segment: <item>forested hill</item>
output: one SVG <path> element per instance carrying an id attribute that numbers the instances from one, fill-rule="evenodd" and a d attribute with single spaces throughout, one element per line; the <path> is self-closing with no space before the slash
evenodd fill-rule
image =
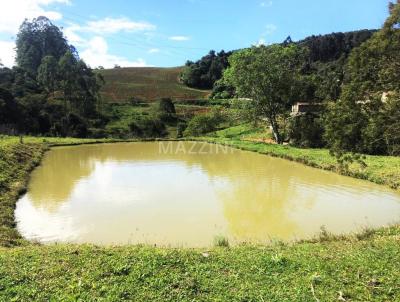
<path id="1" fill-rule="evenodd" d="M 325 62 L 334 61 L 339 59 L 343 56 L 348 56 L 353 48 L 360 46 L 364 42 L 369 39 L 376 30 L 358 30 L 360 31 L 355 31 L 343 33 L 339 32 L 325 35 L 314 35 L 294 43 L 301 46 L 305 46 L 309 49 L 310 53 L 310 58 L 312 62 L 320 61 L 321 62 Z"/>
<path id="2" fill-rule="evenodd" d="M 328 64 L 335 61 L 335 72 L 341 73 L 341 68 L 343 67 L 345 60 L 350 53 L 352 49 L 359 46 L 371 37 L 377 30 L 360 30 L 344 33 L 340 32 L 324 35 L 311 36 L 299 41 L 295 42 L 289 37 L 281 44 L 289 44 L 293 43 L 300 46 L 303 46 L 309 49 L 309 56 L 308 60 L 312 63 L 317 63 L 318 66 L 313 66 L 315 73 L 327 72 L 321 69 L 330 69 L 331 66 L 321 66 L 321 64 Z M 188 87 L 214 89 L 213 95 L 219 97 L 231 97 L 230 89 L 223 83 L 216 83 L 222 78 L 223 72 L 229 65 L 229 58 L 234 51 L 228 52 L 222 51 L 218 53 L 211 51 L 209 53 L 196 62 L 188 61 L 182 73 L 182 80 Z"/>

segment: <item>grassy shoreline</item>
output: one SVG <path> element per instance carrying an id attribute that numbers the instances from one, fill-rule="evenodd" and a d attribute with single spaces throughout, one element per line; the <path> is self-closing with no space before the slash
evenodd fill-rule
<path id="1" fill-rule="evenodd" d="M 24 138 L 24 144 L 19 144 L 19 138 L 14 137 L 0 140 L 0 301 L 33 301 L 42 300 L 89 301 L 97 300 L 176 301 L 317 301 L 331 301 L 339 299 L 349 301 L 394 301 L 400 297 L 400 274 L 396 264 L 400 262 L 400 226 L 395 226 L 343 237 L 322 236 L 317 240 L 290 244 L 277 244 L 269 246 L 242 246 L 230 248 L 190 249 L 159 248 L 146 246 L 102 247 L 64 244 L 45 246 L 34 244 L 22 239 L 15 228 L 14 215 L 15 202 L 26 187 L 30 172 L 39 162 L 46 150 L 52 146 L 120 142 L 122 140 L 90 140 L 45 138 Z M 222 143 L 237 148 L 285 158 L 326 169 L 330 163 L 325 161 L 327 150 L 308 150 L 223 138 L 206 138 L 197 139 L 213 143 Z M 394 178 L 384 184 L 397 183 Z M 369 172 L 371 176 L 378 177 L 373 172 Z"/>
<path id="2" fill-rule="evenodd" d="M 191 138 L 190 140 L 202 141 L 210 143 L 225 145 L 231 147 L 242 150 L 255 152 L 266 155 L 280 158 L 300 163 L 312 167 L 337 173 L 345 176 L 349 176 L 354 178 L 366 180 L 395 189 L 400 189 L 400 157 L 388 156 L 373 156 L 367 155 L 365 161 L 368 167 L 362 168 L 357 164 L 350 165 L 349 170 L 345 171 L 339 169 L 336 162 L 335 158 L 330 155 L 328 149 L 306 149 L 298 148 L 286 145 L 277 145 L 238 139 L 232 139 L 216 137 L 200 137 L 198 138 Z"/>

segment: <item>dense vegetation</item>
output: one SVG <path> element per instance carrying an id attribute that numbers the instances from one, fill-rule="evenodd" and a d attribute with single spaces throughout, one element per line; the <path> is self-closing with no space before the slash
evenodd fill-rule
<path id="1" fill-rule="evenodd" d="M 46 17 L 39 17 L 31 22 L 25 21 L 21 26 L 17 38 L 16 45 L 17 55 L 16 60 L 17 66 L 12 68 L 0 68 L 0 105 L 1 109 L 0 123 L 8 132 L 62 136 L 87 137 L 90 127 L 99 127 L 103 122 L 100 114 L 101 100 L 98 93 L 104 80 L 99 74 L 95 74 L 79 57 L 73 46 L 69 45 L 58 27 L 54 26 Z"/>
<path id="2" fill-rule="evenodd" d="M 307 48 L 309 51 L 307 56 L 303 58 L 303 63 L 307 68 L 307 74 L 312 75 L 308 80 L 307 87 L 308 91 L 306 97 L 313 99 L 337 99 L 340 92 L 340 88 L 343 78 L 343 68 L 346 60 L 352 49 L 357 47 L 370 38 L 375 31 L 373 30 L 362 30 L 358 31 L 343 33 L 334 33 L 326 35 L 312 36 L 297 42 L 293 42 L 289 36 L 281 45 L 286 46 L 292 44 L 302 47 Z M 213 89 L 212 96 L 216 98 L 231 98 L 234 94 L 234 87 L 230 85 L 222 79 L 224 70 L 229 67 L 229 58 L 235 51 L 226 52 L 222 51 L 216 54 L 215 51 L 210 51 L 210 53 L 199 60 L 195 62 L 188 61 L 182 73 L 182 79 L 184 83 L 190 87 L 202 89 L 202 88 Z"/>
<path id="3" fill-rule="evenodd" d="M 231 54 L 231 52 L 226 52 L 223 50 L 218 53 L 212 50 L 207 55 L 203 57 L 197 62 L 188 61 L 181 75 L 182 82 L 190 87 L 194 88 L 205 89 L 213 89 L 214 83 L 218 80 L 222 78 L 223 72 L 228 66 L 228 58 Z"/>
<path id="4" fill-rule="evenodd" d="M 347 63 L 342 95 L 339 102 L 330 104 L 326 112 L 326 139 L 331 149 L 363 153 L 400 155 L 400 33 L 400 0 L 396 5 L 392 4 L 390 8 L 391 14 L 380 31 L 374 34 L 373 37 L 352 52 Z"/>
<path id="5" fill-rule="evenodd" d="M 400 57 L 400 3 L 390 5 L 390 16 L 380 31 L 360 31 L 343 34 L 339 33 L 323 36 L 311 37 L 294 44 L 289 38 L 280 45 L 258 46 L 234 52 L 228 59 L 229 63 L 223 77 L 216 85 L 219 90 L 221 82 L 239 97 L 240 108 L 245 118 L 255 124 L 265 121 L 271 126 L 276 143 L 290 142 L 295 145 L 306 147 L 329 147 L 340 161 L 363 160 L 357 153 L 400 155 L 400 121 L 399 117 L 400 95 L 400 69 L 398 65 Z M 304 101 L 314 106 L 310 110 L 290 116 L 291 105 Z M 346 152 L 351 152 L 354 156 L 348 156 Z"/>

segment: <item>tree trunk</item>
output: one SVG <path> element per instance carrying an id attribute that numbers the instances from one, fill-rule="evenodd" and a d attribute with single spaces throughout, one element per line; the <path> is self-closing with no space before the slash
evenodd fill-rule
<path id="1" fill-rule="evenodd" d="M 270 122 L 272 127 L 272 130 L 275 140 L 278 144 L 282 144 L 283 143 L 282 138 L 280 134 L 279 127 L 275 119 L 274 118 L 270 118 Z"/>

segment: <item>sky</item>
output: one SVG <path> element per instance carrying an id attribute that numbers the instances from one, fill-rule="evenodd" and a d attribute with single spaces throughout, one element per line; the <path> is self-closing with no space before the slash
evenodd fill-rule
<path id="1" fill-rule="evenodd" d="M 62 28 L 68 41 L 78 49 L 80 55 L 92 68 L 100 66 L 108 68 L 118 65 L 125 67 L 148 66 L 169 67 L 182 65 L 188 60 L 198 60 L 210 50 L 232 50 L 256 45 L 282 42 L 289 35 L 296 41 L 311 35 L 324 34 L 333 32 L 380 28 L 388 15 L 388 0 L 145 0 L 16 0 L 0 0 L 0 61 L 7 66 L 13 66 L 15 39 L 19 26 L 25 18 L 30 19 L 43 15 L 48 17 L 56 25 Z"/>

